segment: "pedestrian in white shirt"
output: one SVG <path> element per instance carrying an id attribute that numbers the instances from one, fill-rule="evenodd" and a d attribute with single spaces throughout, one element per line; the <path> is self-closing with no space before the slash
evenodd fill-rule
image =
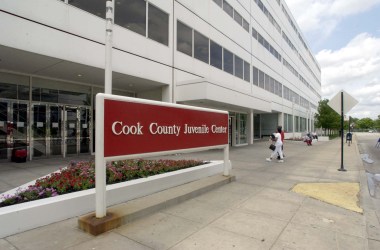
<path id="1" fill-rule="evenodd" d="M 273 160 L 271 159 L 277 158 L 277 155 L 281 156 L 279 157 L 281 158 L 277 161 L 281 163 L 284 162 L 283 157 L 282 147 L 283 143 L 282 144 L 281 134 L 277 132 L 278 133 L 274 133 L 274 136 L 273 141 L 275 146 L 275 150 L 271 153 L 270 158 L 266 158 L 266 162 L 267 161 L 271 162 Z"/>

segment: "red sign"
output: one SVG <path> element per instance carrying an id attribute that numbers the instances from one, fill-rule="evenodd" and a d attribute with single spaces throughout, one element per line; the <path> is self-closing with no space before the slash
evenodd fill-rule
<path id="1" fill-rule="evenodd" d="M 161 105 L 148 104 L 105 99 L 104 102 L 104 157 L 127 155 L 195 148 L 223 145 L 228 144 L 228 113 L 216 112 Z"/>

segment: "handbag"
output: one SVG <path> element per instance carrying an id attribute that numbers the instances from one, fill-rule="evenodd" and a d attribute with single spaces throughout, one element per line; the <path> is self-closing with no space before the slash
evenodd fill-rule
<path id="1" fill-rule="evenodd" d="M 269 149 L 272 149 L 270 150 L 274 151 L 276 147 L 275 146 L 274 144 L 270 144 Z"/>

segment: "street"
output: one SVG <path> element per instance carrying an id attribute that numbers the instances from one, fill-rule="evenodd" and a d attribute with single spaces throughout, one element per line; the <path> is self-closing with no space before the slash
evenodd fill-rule
<path id="1" fill-rule="evenodd" d="M 364 166 L 367 171 L 374 174 L 380 174 L 380 147 L 376 148 L 375 146 L 379 137 L 380 137 L 380 133 L 361 133 L 357 132 L 359 133 L 353 133 L 356 135 L 357 143 L 359 150 L 360 154 L 368 154 L 368 158 L 374 161 L 374 162 L 370 164 L 366 162 L 364 162 Z"/>

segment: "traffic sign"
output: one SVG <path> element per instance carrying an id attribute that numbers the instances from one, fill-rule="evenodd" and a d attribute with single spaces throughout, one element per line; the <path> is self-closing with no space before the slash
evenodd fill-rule
<path id="1" fill-rule="evenodd" d="M 341 97 L 342 99 L 342 94 L 341 94 L 343 91 L 343 114 L 345 114 L 351 110 L 358 102 L 356 99 L 343 90 L 342 90 L 336 94 L 327 104 L 335 111 L 336 111 L 340 116 L 342 112 L 341 108 L 342 102 Z"/>

